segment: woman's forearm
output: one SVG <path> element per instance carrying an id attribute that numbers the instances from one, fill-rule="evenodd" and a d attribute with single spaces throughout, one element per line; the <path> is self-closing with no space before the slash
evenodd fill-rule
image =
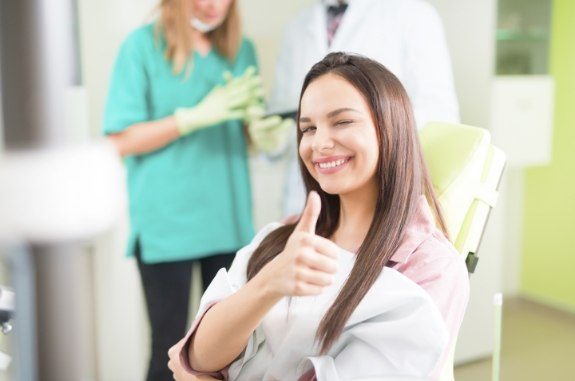
<path id="1" fill-rule="evenodd" d="M 214 372 L 223 369 L 236 359 L 245 348 L 250 337 L 262 320 L 267 312 L 281 299 L 281 295 L 274 295 L 268 291 L 265 280 L 261 272 L 234 294 L 213 306 L 205 315 L 192 339 L 188 355 L 190 364 L 194 370 L 205 372 Z"/>
<path id="2" fill-rule="evenodd" d="M 149 153 L 164 147 L 181 136 L 176 126 L 175 117 L 171 116 L 159 120 L 135 124 L 129 127 L 125 130 L 119 133 L 110 135 L 109 139 L 114 145 L 122 157 L 123 156 Z"/>

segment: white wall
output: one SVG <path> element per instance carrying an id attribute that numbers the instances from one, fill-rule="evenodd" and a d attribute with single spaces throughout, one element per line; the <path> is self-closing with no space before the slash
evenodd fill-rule
<path id="1" fill-rule="evenodd" d="M 491 88 L 490 84 L 493 77 L 496 17 L 496 0 L 428 0 L 436 7 L 443 21 L 446 32 L 446 36 L 452 58 L 456 89 L 460 104 L 460 110 L 463 123 L 477 126 L 488 127 L 489 119 L 489 103 Z"/>

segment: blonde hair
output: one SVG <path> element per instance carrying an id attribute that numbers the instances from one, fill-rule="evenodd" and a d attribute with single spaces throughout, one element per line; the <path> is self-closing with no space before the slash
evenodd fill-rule
<path id="1" fill-rule="evenodd" d="M 174 74 L 180 74 L 191 62 L 192 53 L 194 48 L 190 32 L 191 28 L 188 15 L 189 8 L 186 3 L 190 0 L 161 0 L 158 8 L 159 18 L 156 24 L 156 38 L 159 38 L 162 33 L 166 41 L 165 58 L 172 62 L 172 66 Z M 214 30 L 206 34 L 212 43 L 212 47 L 230 62 L 234 60 L 240 47 L 241 41 L 241 29 L 239 13 L 236 3 L 236 0 L 232 0 L 229 11 L 223 23 Z"/>

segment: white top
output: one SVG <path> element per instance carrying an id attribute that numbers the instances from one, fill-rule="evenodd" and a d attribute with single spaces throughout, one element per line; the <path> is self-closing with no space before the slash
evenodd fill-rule
<path id="1" fill-rule="evenodd" d="M 453 83 L 452 68 L 441 20 L 435 9 L 424 0 L 350 0 L 331 45 L 327 44 L 327 22 L 326 5 L 319 1 L 302 12 L 290 23 L 285 33 L 276 68 L 274 88 L 270 100 L 270 110 L 276 112 L 296 110 L 304 78 L 311 67 L 329 53 L 340 51 L 361 54 L 382 63 L 400 79 L 412 101 L 417 125 L 421 128 L 430 121 L 459 122 L 458 104 Z M 305 199 L 295 157 L 296 150 L 292 149 L 293 159 L 290 164 L 285 214 L 300 213 Z"/>
<path id="2" fill-rule="evenodd" d="M 425 291 L 415 283 L 392 268 L 385 268 L 347 322 L 344 331 L 326 356 L 318 356 L 318 346 L 313 343 L 320 322 L 348 276 L 354 263 L 355 255 L 342 249 L 339 258 L 339 269 L 334 283 L 319 296 L 285 298 L 273 307 L 251 337 L 244 353 L 230 365 L 228 372 L 230 380 L 296 380 L 313 366 L 318 380 L 323 381 L 352 380 L 429 380 L 430 374 L 448 343 L 447 328 L 438 309 Z M 246 283 L 246 267 L 252 253 L 266 235 L 280 225 L 276 223 L 265 226 L 248 246 L 239 251 L 229 271 L 220 270 L 202 298 L 200 310 L 191 330 L 189 336 L 205 312 L 215 303 L 231 295 Z"/>

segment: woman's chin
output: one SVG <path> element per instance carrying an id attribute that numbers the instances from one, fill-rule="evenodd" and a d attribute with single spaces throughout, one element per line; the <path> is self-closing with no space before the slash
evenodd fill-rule
<path id="1" fill-rule="evenodd" d="M 340 185 L 334 184 L 328 184 L 330 183 L 324 184 L 320 183 L 320 186 L 323 191 L 331 195 L 337 195 L 341 194 L 344 190 Z"/>

